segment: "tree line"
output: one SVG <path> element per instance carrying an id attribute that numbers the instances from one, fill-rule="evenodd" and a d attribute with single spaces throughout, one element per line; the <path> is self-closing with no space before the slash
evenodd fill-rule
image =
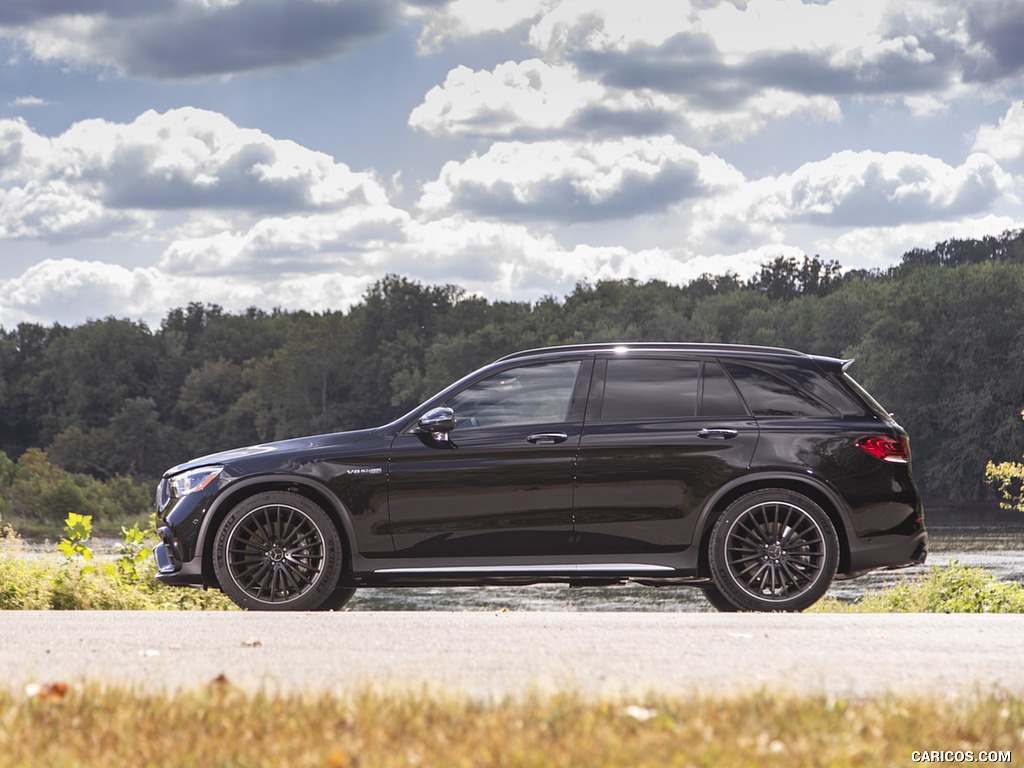
<path id="1" fill-rule="evenodd" d="M 167 467 L 191 456 L 250 443 L 384 423 L 402 414 L 448 383 L 499 356 L 518 349 L 566 343 L 624 340 L 704 341 L 771 345 L 857 360 L 850 372 L 910 430 L 917 480 L 930 501 L 974 502 L 993 498 L 984 476 L 986 461 L 1019 458 L 1022 433 L 1019 415 L 1024 404 L 1024 230 L 978 240 L 952 240 L 909 252 L 890 270 L 846 270 L 819 257 L 775 258 L 748 281 L 732 275 L 706 275 L 685 285 L 627 280 L 581 283 L 566 297 L 547 296 L 534 302 L 494 301 L 467 294 L 455 285 L 424 285 L 399 276 L 387 276 L 368 289 L 359 303 L 342 313 L 251 309 L 237 314 L 197 302 L 170 311 L 156 330 L 139 321 L 109 317 L 75 326 L 27 324 L 0 330 L 0 450 L 13 460 L 36 448 L 60 468 L 104 480 L 126 476 L 150 483 Z"/>

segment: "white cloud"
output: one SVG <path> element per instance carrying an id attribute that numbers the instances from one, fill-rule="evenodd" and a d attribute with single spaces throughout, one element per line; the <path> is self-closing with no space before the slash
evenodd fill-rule
<path id="1" fill-rule="evenodd" d="M 327 155 L 315 152 L 289 141 L 277 140 L 258 130 L 241 128 L 219 113 L 185 107 L 160 114 L 149 110 L 130 123 L 114 123 L 98 119 L 80 121 L 54 139 L 36 134 L 21 120 L 0 121 L 0 232 L 7 237 L 63 238 L 72 235 L 98 236 L 150 226 L 159 212 L 234 210 L 250 214 L 386 205 L 387 194 L 372 174 L 357 173 Z"/>
<path id="2" fill-rule="evenodd" d="M 8 106 L 15 108 L 26 107 L 47 106 L 50 102 L 42 98 L 34 96 L 23 96 L 14 99 L 8 102 Z"/>
<path id="3" fill-rule="evenodd" d="M 1007 231 L 1024 228 L 1024 217 L 1016 219 L 1004 216 L 988 215 L 976 218 L 962 218 L 945 221 L 905 224 L 888 227 L 871 227 L 857 228 L 843 233 L 835 238 L 821 239 L 816 244 L 817 249 L 822 253 L 846 266 L 855 265 L 860 268 L 885 268 L 899 261 L 902 255 L 915 248 L 932 248 L 936 243 L 951 239 L 979 239 L 989 236 L 997 236 Z"/>
<path id="4" fill-rule="evenodd" d="M 1024 102 L 1016 101 L 996 125 L 984 125 L 978 130 L 974 144 L 974 150 L 985 152 L 1000 160 L 1017 160 L 1024 159 Z"/>
<path id="5" fill-rule="evenodd" d="M 557 141 L 532 143 L 508 142 L 494 144 L 484 155 L 446 164 L 438 180 L 425 185 L 420 208 L 433 215 L 456 211 L 504 219 L 565 222 L 620 218 L 661 212 L 684 200 L 718 191 L 742 181 L 740 173 L 714 155 L 704 155 L 665 136 L 646 139 L 628 139 L 595 143 L 587 142 Z"/>
<path id="6" fill-rule="evenodd" d="M 831 227 L 883 227 L 920 222 L 951 221 L 985 210 L 998 199 L 1012 194 L 1013 179 L 985 154 L 973 154 L 957 168 L 931 157 L 899 152 L 884 153 L 843 151 L 824 160 L 805 164 L 792 173 L 753 181 L 730 194 L 698 206 L 704 214 L 698 229 L 707 234 L 741 230 L 749 233 L 751 225 L 763 237 L 780 237 L 782 224 L 802 223 Z"/>
<path id="7" fill-rule="evenodd" d="M 421 32 L 419 43 L 422 53 L 433 53 L 452 41 L 484 34 L 506 32 L 537 17 L 544 11 L 557 4 L 557 0 L 453 0 L 439 7 L 437 12 L 429 16 Z"/>
<path id="8" fill-rule="evenodd" d="M 435 134 L 508 137 L 525 130 L 532 132 L 548 131 L 557 133 L 569 125 L 573 117 L 585 109 L 604 102 L 607 97 L 606 89 L 595 82 L 580 82 L 573 67 L 550 65 L 538 59 L 532 59 L 522 62 L 507 62 L 499 65 L 492 71 L 474 71 L 462 65 L 449 72 L 444 84 L 433 88 L 426 95 L 422 104 L 411 113 L 408 123 L 413 127 Z"/>
<path id="9" fill-rule="evenodd" d="M 835 98 L 802 94 L 769 88 L 756 92 L 730 108 L 709 109 L 679 94 L 661 93 L 653 89 L 625 89 L 609 87 L 583 76 L 570 64 L 550 64 L 537 58 L 521 62 L 504 62 L 491 71 L 474 71 L 462 65 L 449 72 L 443 85 L 433 87 L 409 117 L 409 126 L 436 135 L 529 139 L 587 135 L 602 137 L 655 135 L 670 132 L 687 136 L 700 145 L 715 141 L 736 142 L 759 132 L 769 123 L 805 113 L 835 123 L 842 115 Z"/>
<path id="10" fill-rule="evenodd" d="M 54 1 L 42 3 L 14 2 L 0 6 L 0 35 L 16 39 L 42 62 L 66 62 L 85 67 L 106 67 L 128 75 L 161 79 L 190 78 L 287 67 L 341 56 L 403 24 L 410 10 L 401 0 L 347 0 L 340 2 L 317 0 L 248 0 L 244 2 L 200 0 L 95 0 L 91 3 Z"/>

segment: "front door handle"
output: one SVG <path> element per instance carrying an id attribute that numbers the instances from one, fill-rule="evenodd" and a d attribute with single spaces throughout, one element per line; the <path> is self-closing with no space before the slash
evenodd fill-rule
<path id="1" fill-rule="evenodd" d="M 540 445 L 547 445 L 560 443 L 566 441 L 569 436 L 565 433 L 537 433 L 526 438 L 528 442 Z"/>
<path id="2" fill-rule="evenodd" d="M 737 429 L 717 428 L 702 428 L 697 432 L 697 436 L 701 438 L 708 439 L 725 440 L 735 438 L 739 434 Z"/>

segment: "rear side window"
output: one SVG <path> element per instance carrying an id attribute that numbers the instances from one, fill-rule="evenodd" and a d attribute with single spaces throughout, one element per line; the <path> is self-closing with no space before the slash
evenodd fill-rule
<path id="1" fill-rule="evenodd" d="M 811 396 L 779 378 L 761 370 L 732 363 L 726 363 L 726 367 L 740 391 L 754 417 L 830 417 L 834 415 L 829 409 Z"/>
<path id="2" fill-rule="evenodd" d="M 704 364 L 704 374 L 703 393 L 701 407 L 701 416 L 708 417 L 723 417 L 746 416 L 747 410 L 737 391 L 719 363 L 709 361 Z"/>
<path id="3" fill-rule="evenodd" d="M 701 364 L 697 361 L 681 360 L 624 358 L 608 360 L 607 365 L 603 401 L 599 418 L 603 420 L 625 420 L 632 421 L 691 418 L 696 415 L 698 386 Z"/>

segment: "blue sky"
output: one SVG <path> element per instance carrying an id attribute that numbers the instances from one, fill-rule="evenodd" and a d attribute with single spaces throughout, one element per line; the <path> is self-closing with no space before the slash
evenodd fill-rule
<path id="1" fill-rule="evenodd" d="M 577 281 L 623 278 L 685 282 L 706 272 L 748 274 L 777 255 L 819 255 L 850 268 L 889 266 L 906 251 L 952 237 L 975 237 L 1024 227 L 1024 46 L 1024 6 L 1014 0 L 334 0 L 6 0 L 0 14 L 0 327 L 26 322 L 73 324 L 111 315 L 158 323 L 170 308 L 197 300 L 229 308 L 344 309 L 378 278 L 393 272 L 429 283 L 453 283 L 492 299 L 532 299 L 569 292 Z"/>

